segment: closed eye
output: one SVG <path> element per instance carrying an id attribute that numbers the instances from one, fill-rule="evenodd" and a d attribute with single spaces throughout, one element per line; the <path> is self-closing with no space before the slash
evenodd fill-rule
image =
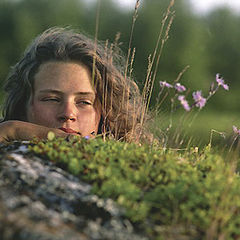
<path id="1" fill-rule="evenodd" d="M 44 98 L 40 101 L 46 102 L 50 101 L 51 102 L 60 102 L 60 99 L 58 98 L 52 97 L 48 97 L 50 98 Z"/>

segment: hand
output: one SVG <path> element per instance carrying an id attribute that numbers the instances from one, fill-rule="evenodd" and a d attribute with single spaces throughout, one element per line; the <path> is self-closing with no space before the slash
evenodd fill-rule
<path id="1" fill-rule="evenodd" d="M 44 127 L 44 126 L 34 124 L 27 122 L 20 121 L 14 120 L 4 122 L 0 123 L 0 142 L 7 142 L 15 140 L 31 140 L 36 137 L 42 139 L 47 139 L 48 132 L 51 131 L 58 137 L 67 137 L 69 134 L 66 133 L 61 130 L 53 128 Z"/>

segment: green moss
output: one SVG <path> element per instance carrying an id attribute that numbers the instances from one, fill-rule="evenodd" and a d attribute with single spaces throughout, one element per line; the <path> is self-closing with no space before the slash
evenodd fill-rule
<path id="1" fill-rule="evenodd" d="M 194 149 L 179 151 L 146 145 L 142 146 L 111 140 L 104 141 L 99 138 L 92 140 L 74 138 L 69 141 L 51 138 L 47 141 L 34 141 L 29 149 L 42 157 L 54 162 L 59 166 L 77 176 L 81 179 L 93 185 L 92 192 L 103 198 L 110 198 L 114 200 L 125 209 L 125 216 L 138 227 L 146 232 L 151 239 L 166 239 L 173 230 L 180 235 L 187 236 L 191 239 L 201 239 L 211 235 L 214 239 L 224 235 L 226 239 L 235 239 L 240 237 L 239 225 L 240 197 L 239 193 L 240 185 L 240 180 L 234 163 L 211 151 L 210 146 L 199 152 Z"/>

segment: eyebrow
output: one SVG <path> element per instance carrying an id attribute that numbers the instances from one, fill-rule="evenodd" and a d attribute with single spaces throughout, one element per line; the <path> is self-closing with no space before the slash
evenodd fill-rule
<path id="1" fill-rule="evenodd" d="M 59 94 L 63 94 L 63 92 L 58 90 L 52 89 L 46 89 L 38 91 L 41 93 L 48 93 Z M 91 96 L 95 97 L 95 93 L 91 92 L 76 92 L 75 95 L 87 96 Z"/>

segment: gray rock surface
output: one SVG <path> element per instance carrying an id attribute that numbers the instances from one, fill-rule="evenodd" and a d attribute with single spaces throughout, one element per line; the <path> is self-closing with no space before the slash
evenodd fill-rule
<path id="1" fill-rule="evenodd" d="M 101 199 L 90 193 L 91 186 L 81 181 L 77 178 L 57 167 L 52 163 L 31 154 L 27 150 L 27 143 L 21 143 L 15 142 L 8 146 L 0 145 L 0 240 L 7 240 L 81 240 L 89 239 L 134 240 L 147 239 L 144 237 L 135 233 L 132 224 L 122 216 L 122 210 L 117 207 L 111 199 Z"/>

